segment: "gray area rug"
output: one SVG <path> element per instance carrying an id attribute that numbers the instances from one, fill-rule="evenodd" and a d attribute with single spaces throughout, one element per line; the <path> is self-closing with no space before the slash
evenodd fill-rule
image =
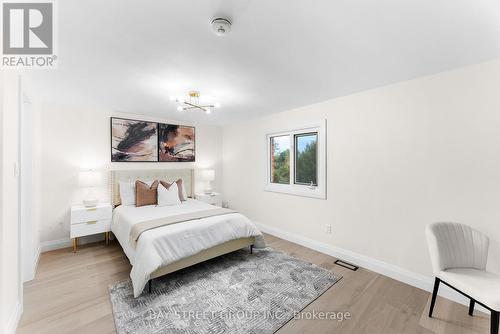
<path id="1" fill-rule="evenodd" d="M 248 250 L 241 250 L 213 259 L 154 280 L 151 295 L 146 288 L 140 297 L 134 299 L 130 280 L 119 282 L 110 286 L 110 293 L 116 328 L 119 334 L 132 333 L 274 333 L 341 278 L 329 271 L 307 262 L 295 258 L 266 247 L 250 254 Z"/>

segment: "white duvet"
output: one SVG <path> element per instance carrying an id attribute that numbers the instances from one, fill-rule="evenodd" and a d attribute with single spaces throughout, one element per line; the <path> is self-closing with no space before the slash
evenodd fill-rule
<path id="1" fill-rule="evenodd" d="M 162 207 L 154 206 L 137 207 L 133 206 L 120 206 L 115 209 L 113 214 L 112 231 L 122 246 L 133 267 L 130 274 L 134 291 L 134 297 L 138 297 L 150 278 L 150 274 L 159 268 L 195 254 L 207 249 L 231 240 L 247 237 L 256 237 L 256 247 L 265 247 L 261 232 L 250 220 L 241 214 L 237 213 L 211 217 L 164 226 L 146 231 L 140 236 L 135 249 L 129 244 L 129 237 L 132 226 L 141 222 L 164 217 L 213 208 L 215 206 L 191 199 L 179 205 L 167 206 Z"/>

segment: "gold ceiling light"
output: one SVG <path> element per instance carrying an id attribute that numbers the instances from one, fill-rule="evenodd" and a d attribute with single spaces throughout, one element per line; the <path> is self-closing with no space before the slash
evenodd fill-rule
<path id="1" fill-rule="evenodd" d="M 200 110 L 208 114 L 212 112 L 211 108 L 220 108 L 220 103 L 209 104 L 205 105 L 200 103 L 200 91 L 189 91 L 187 99 L 176 97 L 170 97 L 170 100 L 174 101 L 179 104 L 176 109 L 179 111 L 193 111 Z"/>

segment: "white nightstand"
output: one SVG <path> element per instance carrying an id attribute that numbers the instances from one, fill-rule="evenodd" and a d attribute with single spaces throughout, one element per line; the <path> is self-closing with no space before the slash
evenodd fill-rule
<path id="1" fill-rule="evenodd" d="M 195 195 L 195 199 L 206 203 L 209 204 L 222 207 L 222 195 L 219 193 L 213 192 L 215 193 L 210 194 L 198 193 Z"/>
<path id="2" fill-rule="evenodd" d="M 111 225 L 112 213 L 112 206 L 108 203 L 101 203 L 94 207 L 85 207 L 81 205 L 71 207 L 71 229 L 70 236 L 73 240 L 73 252 L 76 252 L 77 246 L 77 238 L 79 237 L 102 233 L 105 233 L 105 237 L 106 243 L 109 243 L 109 234 Z"/>

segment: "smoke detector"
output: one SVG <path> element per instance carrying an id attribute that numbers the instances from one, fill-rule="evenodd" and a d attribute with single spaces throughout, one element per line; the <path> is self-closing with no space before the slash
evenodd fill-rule
<path id="1" fill-rule="evenodd" d="M 223 36 L 227 34 L 231 31 L 231 23 L 228 19 L 222 18 L 216 18 L 211 21 L 212 31 L 218 36 Z"/>

